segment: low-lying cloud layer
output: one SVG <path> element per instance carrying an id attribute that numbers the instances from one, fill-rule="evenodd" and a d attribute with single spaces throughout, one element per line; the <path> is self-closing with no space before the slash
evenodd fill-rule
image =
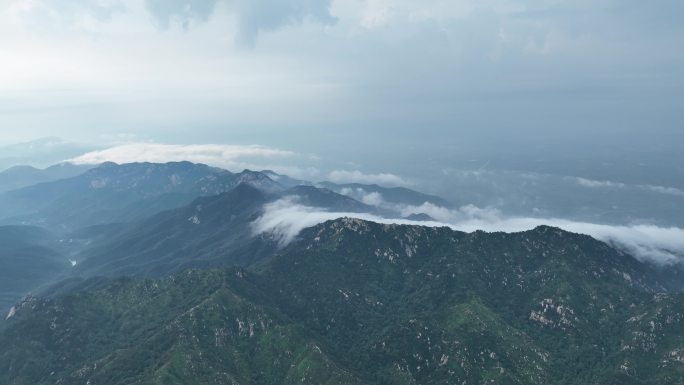
<path id="1" fill-rule="evenodd" d="M 684 263 L 684 228 L 669 228 L 647 225 L 620 226 L 581 222 L 555 218 L 507 217 L 497 210 L 476 207 L 471 205 L 452 210 L 428 204 L 422 206 L 406 206 L 402 214 L 413 213 L 425 213 L 438 220 L 435 221 L 414 221 L 403 219 L 389 219 L 370 214 L 338 212 L 329 212 L 318 208 L 305 206 L 299 203 L 296 197 L 288 197 L 265 206 L 263 215 L 253 223 L 253 229 L 256 234 L 269 233 L 278 239 L 281 245 L 285 245 L 294 240 L 301 230 L 329 220 L 345 217 L 351 217 L 381 223 L 391 223 L 430 226 L 446 226 L 459 231 L 472 232 L 480 229 L 489 232 L 519 232 L 529 230 L 541 225 L 553 226 L 572 232 L 586 234 L 610 244 L 629 253 L 641 261 L 648 261 L 663 265 Z"/>
<path id="2" fill-rule="evenodd" d="M 185 160 L 200 163 L 229 163 L 245 157 L 280 158 L 285 158 L 295 156 L 293 152 L 257 145 L 246 145 L 248 146 L 211 144 L 205 145 L 176 145 L 149 143 L 130 143 L 102 150 L 87 153 L 68 161 L 77 164 L 97 164 L 109 161 L 118 163 L 149 162 L 161 163 L 178 160 Z"/>
<path id="3" fill-rule="evenodd" d="M 303 229 L 314 226 L 327 221 L 345 217 L 352 217 L 380 223 L 425 224 L 407 220 L 395 219 L 390 220 L 368 213 L 336 212 L 329 212 L 319 208 L 306 206 L 301 204 L 297 196 L 290 196 L 268 204 L 264 206 L 264 214 L 251 224 L 255 234 L 269 233 L 276 238 L 281 246 L 285 246 L 294 240 Z M 433 223 L 437 226 L 437 221 Z"/>
<path id="4" fill-rule="evenodd" d="M 352 183 L 377 184 L 391 186 L 404 186 L 409 184 L 408 182 L 399 176 L 389 173 L 367 174 L 357 170 L 350 171 L 346 170 L 335 170 L 328 175 L 328 179 L 332 182 L 339 183 Z"/>
<path id="5" fill-rule="evenodd" d="M 244 169 L 252 169 L 256 170 L 267 169 L 302 178 L 312 177 L 318 174 L 318 169 L 311 167 L 303 168 L 285 164 L 286 160 L 294 160 L 303 156 L 294 152 L 260 145 L 229 145 L 213 144 L 191 145 L 176 145 L 152 143 L 129 143 L 98 151 L 93 151 L 68 160 L 69 163 L 94 165 L 106 162 L 125 163 L 142 162 L 163 163 L 175 161 L 189 161 L 195 163 L 201 163 L 236 171 Z"/>
<path id="6" fill-rule="evenodd" d="M 684 190 L 672 187 L 653 185 L 645 185 L 643 184 L 631 185 L 619 182 L 609 181 L 600 181 L 578 177 L 574 178 L 577 184 L 584 187 L 591 188 L 625 189 L 632 188 L 647 191 L 663 194 L 671 195 L 680 197 L 684 197 Z"/>
<path id="7" fill-rule="evenodd" d="M 410 205 L 387 201 L 380 192 L 367 192 L 364 188 L 356 187 L 358 188 L 345 187 L 340 190 L 339 193 L 357 200 L 365 204 L 394 212 L 402 217 L 408 217 L 417 214 L 424 214 L 438 221 L 445 222 L 450 222 L 454 220 L 454 211 L 429 202 L 425 202 L 419 205 Z M 470 208 L 475 206 L 466 206 Z"/>

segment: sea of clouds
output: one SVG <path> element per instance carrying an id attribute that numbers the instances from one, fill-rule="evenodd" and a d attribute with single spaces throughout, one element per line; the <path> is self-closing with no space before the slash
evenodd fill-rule
<path id="1" fill-rule="evenodd" d="M 293 241 L 303 229 L 328 221 L 344 217 L 356 218 L 386 224 L 390 223 L 439 227 L 446 226 L 458 231 L 471 232 L 478 230 L 490 232 L 520 232 L 529 230 L 541 225 L 557 227 L 571 232 L 585 234 L 605 242 L 632 255 L 639 260 L 665 265 L 684 263 L 684 229 L 676 227 L 663 227 L 642 224 L 634 225 L 616 225 L 592 223 L 557 218 L 523 217 L 506 216 L 497 209 L 476 207 L 472 205 L 451 209 L 427 203 L 418 206 L 404 205 L 386 202 L 378 192 L 367 194 L 365 199 L 360 199 L 365 203 L 386 209 L 390 208 L 396 212 L 398 217 L 405 217 L 414 214 L 428 214 L 433 220 L 427 221 L 415 221 L 406 219 L 382 217 L 371 213 L 331 212 L 320 208 L 303 205 L 297 196 L 287 197 L 265 205 L 263 215 L 252 223 L 254 234 L 271 233 L 283 247 Z"/>

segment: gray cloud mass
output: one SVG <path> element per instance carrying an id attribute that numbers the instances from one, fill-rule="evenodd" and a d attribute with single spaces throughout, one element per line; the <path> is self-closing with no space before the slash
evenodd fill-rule
<path id="1" fill-rule="evenodd" d="M 208 21 L 219 5 L 224 5 L 236 15 L 237 29 L 237 41 L 243 45 L 254 46 L 261 31 L 273 31 L 287 25 L 300 23 L 308 17 L 319 22 L 329 24 L 335 22 L 335 18 L 330 14 L 330 0 L 284 0 L 280 1 L 256 0 L 146 0 L 147 9 L 154 17 L 160 27 L 167 29 L 172 22 L 177 22 L 185 29 L 189 28 L 192 23 Z"/>
<path id="2" fill-rule="evenodd" d="M 146 0 L 146 6 L 148 10 L 152 15 L 160 28 L 168 28 L 172 22 L 176 21 L 185 29 L 189 28 L 191 22 L 202 21 L 207 21 L 213 13 L 216 6 L 217 0 Z"/>
<path id="3" fill-rule="evenodd" d="M 3 154 L 0 165 L 9 166 L 21 162 L 47 166 L 48 159 L 94 161 L 102 158 L 162 160 L 183 157 L 236 169 L 258 166 L 304 179 L 403 185 L 439 195 L 471 211 L 494 206 L 503 214 L 491 214 L 510 223 L 513 218 L 564 218 L 577 223 L 608 223 L 623 234 L 641 224 L 684 228 L 684 129 L 684 50 L 678 49 L 684 39 L 684 2 L 677 0 L 462 0 L 0 0 L 0 141 L 9 145 L 54 135 L 94 152 L 51 149 L 47 155 L 28 149 L 25 155 Z M 463 221 L 467 214 L 430 206 L 394 208 L 379 195 L 350 191 L 368 204 L 395 209 L 400 216 L 422 211 L 441 221 Z M 281 149 L 296 154 L 317 154 L 321 157 L 236 155 L 237 147 L 205 147 L 202 143 Z M 127 147 L 104 151 L 120 135 L 130 136 Z M 139 146 L 143 143 L 166 143 L 173 146 Z"/>

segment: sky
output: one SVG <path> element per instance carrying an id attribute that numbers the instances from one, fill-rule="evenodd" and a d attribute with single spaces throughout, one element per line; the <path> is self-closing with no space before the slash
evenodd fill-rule
<path id="1" fill-rule="evenodd" d="M 677 16 L 684 12 L 684 4 L 676 0 L 639 1 L 635 0 L 421 0 L 89 0 L 0 0 L 0 88 L 2 141 L 7 142 L 52 135 L 90 142 L 138 139 L 182 143 L 244 143 L 298 147 L 305 136 L 313 146 L 332 147 L 338 140 L 349 146 L 362 135 L 372 142 L 391 138 L 399 147 L 427 134 L 437 143 L 450 142 L 456 149 L 461 141 L 496 147 L 498 134 L 508 133 L 515 144 L 534 140 L 541 144 L 584 143 L 577 135 L 591 135 L 595 139 L 646 136 L 656 132 L 671 136 L 680 132 L 684 52 L 677 48 L 684 35 L 684 27 Z"/>
<path id="2" fill-rule="evenodd" d="M 421 0 L 0 0 L 0 146 L 47 138 L 48 148 L 69 147 L 58 155 L 65 158 L 112 156 L 111 160 L 217 159 L 223 167 L 267 167 L 302 178 L 384 182 L 395 185 L 427 185 L 427 190 L 444 192 L 476 174 L 513 172 L 583 178 L 600 182 L 681 189 L 684 178 L 684 108 L 684 51 L 678 48 L 684 40 L 683 3 L 677 0 Z M 5 154 L 23 150 L 35 158 L 37 146 L 2 147 Z M 26 158 L 6 156 L 12 163 Z"/>
<path id="3" fill-rule="evenodd" d="M 191 160 L 236 171 L 268 169 L 305 180 L 402 186 L 440 195 L 454 204 L 451 208 L 421 207 L 440 223 L 464 230 L 517 231 L 548 223 L 617 243 L 638 257 L 668 263 L 684 256 L 684 97 L 683 2 L 679 0 L 9 0 L 0 0 L 0 170 L 19 163 L 43 167 L 62 161 L 82 163 Z M 271 209 L 260 224 L 267 229 L 280 229 L 285 241 L 305 225 L 345 213 L 325 213 L 289 202 Z M 376 206 L 385 204 L 381 196 L 360 197 Z"/>

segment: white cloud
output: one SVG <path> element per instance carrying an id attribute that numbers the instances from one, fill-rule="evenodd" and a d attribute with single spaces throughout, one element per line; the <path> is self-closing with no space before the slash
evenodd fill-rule
<path id="1" fill-rule="evenodd" d="M 684 190 L 672 187 L 640 184 L 630 185 L 619 182 L 594 180 L 577 177 L 578 178 L 573 178 L 580 186 L 591 188 L 602 188 L 625 189 L 631 188 L 669 195 L 684 197 Z"/>
<path id="2" fill-rule="evenodd" d="M 518 218 L 497 218 L 493 221 L 469 220 L 456 224 L 455 228 L 465 231 L 473 231 L 479 229 L 487 231 L 496 231 L 515 232 L 528 230 L 541 225 L 547 225 L 556 227 L 576 233 L 586 234 L 615 246 L 626 251 L 640 260 L 655 262 L 661 264 L 670 264 L 684 261 L 684 229 L 678 228 L 666 228 L 650 225 L 620 226 L 571 221 L 563 219 L 551 218 L 537 218 L 522 217 Z"/>
<path id="3" fill-rule="evenodd" d="M 390 173 L 366 174 L 357 170 L 352 171 L 344 170 L 335 170 L 328 175 L 328 179 L 332 182 L 337 183 L 353 183 L 376 184 L 390 186 L 402 186 L 410 184 L 406 180 L 396 175 Z"/>
<path id="4" fill-rule="evenodd" d="M 264 214 L 251 224 L 254 234 L 268 233 L 275 237 L 281 246 L 286 245 L 295 239 L 298 234 L 304 229 L 326 221 L 346 217 L 351 217 L 381 223 L 391 223 L 414 224 L 419 223 L 406 220 L 388 220 L 375 215 L 364 213 L 330 212 L 324 211 L 319 208 L 305 206 L 300 203 L 297 197 L 287 197 L 268 204 L 264 206 Z M 419 224 L 424 224 L 427 222 L 422 222 Z"/>
<path id="5" fill-rule="evenodd" d="M 377 207 L 385 207 L 387 204 L 381 194 L 377 192 L 373 192 L 367 193 L 364 189 L 360 188 L 355 188 L 345 187 L 338 192 L 343 195 L 347 196 L 360 201 L 365 204 Z"/>
<path id="6" fill-rule="evenodd" d="M 380 192 L 368 192 L 362 188 L 350 188 L 346 187 L 341 189 L 339 193 L 360 201 L 365 204 L 392 211 L 404 218 L 416 214 L 425 214 L 440 222 L 449 223 L 454 223 L 466 217 L 471 218 L 491 218 L 492 215 L 500 215 L 499 211 L 495 209 L 481 209 L 473 205 L 464 206 L 456 210 L 452 210 L 429 202 L 425 202 L 419 205 L 411 205 L 386 201 Z"/>
<path id="7" fill-rule="evenodd" d="M 627 186 L 622 183 L 607 181 L 603 181 L 593 180 L 579 177 L 575 178 L 575 179 L 578 184 L 585 187 L 592 188 L 623 188 Z"/>
<path id="8" fill-rule="evenodd" d="M 428 202 L 426 202 L 419 206 L 415 206 L 411 205 L 397 207 L 397 211 L 399 211 L 402 217 L 405 217 L 416 214 L 427 214 L 432 218 L 437 220 L 441 222 L 451 222 L 455 220 L 455 215 L 454 211 L 448 209 L 443 207 L 438 206 Z"/>
<path id="9" fill-rule="evenodd" d="M 580 222 L 554 218 L 504 217 L 498 210 L 471 206 L 467 206 L 451 211 L 442 208 L 424 207 L 430 215 L 444 220 L 429 222 L 382 218 L 375 215 L 359 213 L 327 212 L 317 208 L 303 206 L 291 197 L 271 203 L 265 206 L 263 215 L 252 224 L 255 233 L 270 233 L 283 245 L 293 241 L 302 229 L 330 220 L 345 217 L 357 218 L 380 223 L 390 223 L 429 226 L 447 226 L 455 230 L 469 232 L 480 230 L 491 232 L 519 232 L 529 230 L 541 225 L 553 226 L 572 232 L 586 234 L 610 244 L 629 253 L 638 259 L 665 265 L 684 262 L 684 228 L 667 228 L 650 225 L 621 226 Z"/>
<path id="10" fill-rule="evenodd" d="M 404 218 L 416 214 L 425 214 L 438 221 L 443 222 L 453 222 L 464 216 L 464 213 L 460 213 L 459 210 L 452 210 L 434 204 L 429 202 L 425 202 L 420 205 L 410 205 L 399 203 L 388 202 L 379 192 L 368 192 L 362 188 L 347 188 L 340 189 L 339 193 L 350 197 L 368 205 L 392 211 Z M 471 215 L 476 214 L 473 209 L 476 206 L 465 206 L 460 210 L 465 210 Z"/>
<path id="11" fill-rule="evenodd" d="M 679 189 L 677 188 L 661 186 L 647 185 L 646 185 L 642 187 L 647 190 L 663 194 L 671 195 L 675 196 L 684 197 L 684 190 Z"/>
<path id="12" fill-rule="evenodd" d="M 381 206 L 384 202 L 384 200 L 381 194 L 377 192 L 372 192 L 368 194 L 367 194 L 361 199 L 362 203 L 369 205 L 376 206 Z"/>
<path id="13" fill-rule="evenodd" d="M 283 175 L 297 179 L 304 180 L 315 178 L 320 174 L 320 170 L 315 167 L 303 167 L 283 165 L 274 165 L 264 164 L 256 165 L 246 167 L 242 167 L 254 170 L 269 170 L 281 175 Z M 280 178 L 280 175 L 268 174 L 272 179 L 276 180 Z"/>
<path id="14" fill-rule="evenodd" d="M 189 161 L 197 163 L 203 163 L 215 166 L 232 168 L 243 166 L 246 161 L 294 158 L 297 155 L 293 152 L 259 145 L 225 145 L 215 144 L 193 145 L 175 145 L 151 143 L 129 143 L 102 150 L 87 153 L 67 161 L 76 164 L 99 164 L 105 162 L 125 163 L 140 162 L 146 162 L 163 163 L 173 161 Z"/>
<path id="15" fill-rule="evenodd" d="M 367 28 L 372 28 L 384 26 L 389 22 L 393 8 L 391 0 L 368 0 L 362 13 L 360 24 Z"/>

